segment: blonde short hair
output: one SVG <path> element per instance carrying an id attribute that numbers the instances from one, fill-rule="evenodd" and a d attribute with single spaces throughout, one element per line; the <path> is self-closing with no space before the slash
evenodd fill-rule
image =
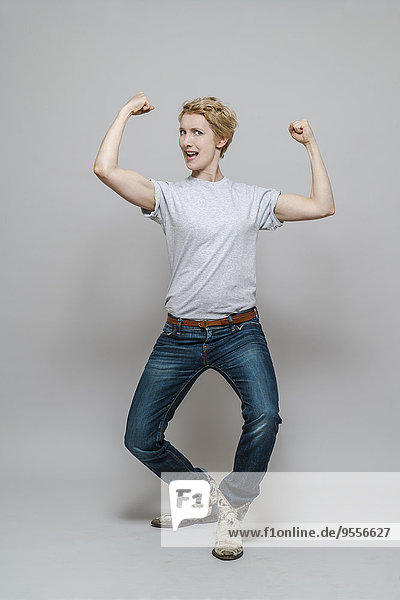
<path id="1" fill-rule="evenodd" d="M 235 111 L 229 107 L 222 104 L 218 98 L 210 96 L 209 97 L 197 98 L 183 103 L 181 112 L 178 117 L 179 123 L 185 113 L 191 113 L 203 115 L 212 129 L 217 140 L 228 137 L 228 141 L 224 145 L 221 150 L 220 158 L 222 159 L 232 141 L 235 129 L 238 127 L 238 123 Z"/>

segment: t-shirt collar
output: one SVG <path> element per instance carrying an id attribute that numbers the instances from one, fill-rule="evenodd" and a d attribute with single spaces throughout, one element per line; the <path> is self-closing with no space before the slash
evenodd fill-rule
<path id="1" fill-rule="evenodd" d="M 224 176 L 221 180 L 213 182 L 194 177 L 191 175 L 186 178 L 186 179 L 189 183 L 193 183 L 198 184 L 198 183 L 203 184 L 210 186 L 218 186 L 218 185 L 226 183 L 228 180 L 228 178 Z"/>

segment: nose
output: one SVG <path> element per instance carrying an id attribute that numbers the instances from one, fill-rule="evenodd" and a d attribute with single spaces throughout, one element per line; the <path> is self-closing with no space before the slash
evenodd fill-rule
<path id="1" fill-rule="evenodd" d="M 193 134 L 187 133 L 185 135 L 180 137 L 181 140 L 184 147 L 187 148 L 191 147 L 191 145 L 190 136 Z"/>

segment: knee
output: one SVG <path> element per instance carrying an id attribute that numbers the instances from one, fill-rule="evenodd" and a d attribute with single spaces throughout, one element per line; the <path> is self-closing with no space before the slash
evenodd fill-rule
<path id="1" fill-rule="evenodd" d="M 260 414 L 251 422 L 252 428 L 255 434 L 261 434 L 266 433 L 272 430 L 277 430 L 282 421 L 282 420 L 277 409 L 272 411 L 264 412 Z"/>
<path id="2" fill-rule="evenodd" d="M 135 428 L 127 428 L 124 435 L 124 444 L 127 449 L 133 454 L 142 456 L 146 453 L 157 451 L 158 447 L 157 443 L 153 440 L 153 436 L 148 435 L 148 437 L 144 431 L 139 431 Z"/>

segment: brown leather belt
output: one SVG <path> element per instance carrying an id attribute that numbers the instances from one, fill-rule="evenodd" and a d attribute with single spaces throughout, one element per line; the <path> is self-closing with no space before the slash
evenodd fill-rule
<path id="1" fill-rule="evenodd" d="M 256 307 L 254 307 L 246 312 L 241 314 L 231 315 L 230 320 L 227 316 L 221 319 L 203 320 L 199 320 L 181 319 L 181 326 L 193 326 L 206 327 L 213 326 L 230 325 L 232 321 L 232 323 L 239 323 L 253 319 L 256 316 L 258 316 L 258 311 Z M 173 324 L 177 325 L 180 320 L 173 317 L 168 314 L 167 321 Z"/>

